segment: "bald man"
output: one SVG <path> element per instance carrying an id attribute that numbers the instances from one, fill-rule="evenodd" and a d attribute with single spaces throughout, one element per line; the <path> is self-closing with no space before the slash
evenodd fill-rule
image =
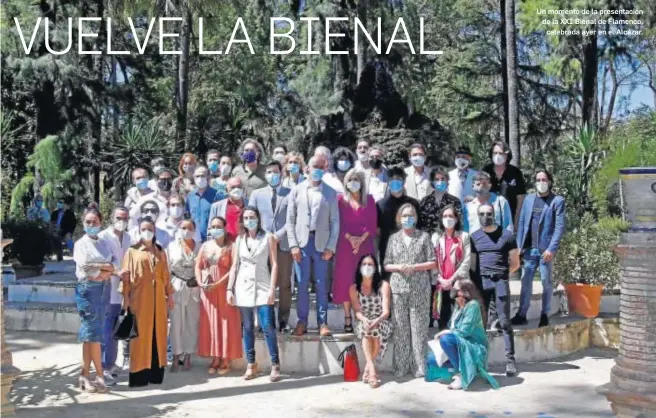
<path id="1" fill-rule="evenodd" d="M 232 177 L 227 182 L 227 186 L 228 198 L 219 201 L 213 204 L 210 211 L 209 224 L 215 217 L 222 217 L 226 222 L 225 232 L 227 237 L 234 242 L 239 232 L 239 219 L 243 210 L 247 203 L 244 186 L 242 179 L 238 177 Z"/>

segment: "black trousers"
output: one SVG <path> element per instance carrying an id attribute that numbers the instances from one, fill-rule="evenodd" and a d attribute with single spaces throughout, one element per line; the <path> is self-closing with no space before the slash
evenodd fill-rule
<path id="1" fill-rule="evenodd" d="M 500 279 L 487 276 L 482 276 L 476 283 L 481 291 L 485 306 L 489 318 L 494 317 L 498 318 L 502 331 L 503 335 L 507 361 L 514 361 L 515 354 L 514 341 L 514 333 L 510 319 L 510 289 L 508 279 Z"/>

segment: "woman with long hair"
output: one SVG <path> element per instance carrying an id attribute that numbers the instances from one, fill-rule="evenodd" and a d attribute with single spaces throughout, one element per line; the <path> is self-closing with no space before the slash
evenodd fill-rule
<path id="1" fill-rule="evenodd" d="M 259 323 L 263 331 L 270 355 L 272 366 L 270 376 L 270 381 L 275 382 L 280 379 L 280 363 L 276 332 L 274 324 L 274 310 L 277 269 L 277 242 L 275 236 L 264 231 L 261 225 L 261 218 L 257 209 L 248 206 L 242 213 L 240 219 L 244 232 L 239 235 L 233 247 L 232 257 L 234 261 L 230 271 L 227 295 L 227 300 L 230 305 L 239 307 L 243 324 L 243 341 L 248 363 L 244 379 L 249 380 L 257 377 L 258 370 L 255 352 L 255 335 L 254 314 L 258 315 Z"/>
<path id="2" fill-rule="evenodd" d="M 215 217 L 210 222 L 208 233 L 209 240 L 204 243 L 199 252 L 196 265 L 196 277 L 202 287 L 201 298 L 201 315 L 198 346 L 198 356 L 211 358 L 208 370 L 209 375 L 219 374 L 223 375 L 229 372 L 232 360 L 240 359 L 243 354 L 241 343 L 241 320 L 239 310 L 235 307 L 227 304 L 227 295 L 228 281 L 231 267 L 233 263 L 232 254 L 232 247 L 233 243 L 228 240 L 225 232 L 226 220 L 220 217 Z"/>
<path id="3" fill-rule="evenodd" d="M 457 390 L 467 388 L 477 375 L 484 377 L 495 389 L 499 387 L 498 383 L 486 370 L 488 350 L 488 342 L 484 324 L 487 320 L 483 300 L 476 286 L 470 279 L 457 280 L 451 291 L 451 296 L 456 302 L 456 310 L 451 319 L 449 329 L 440 332 L 435 337 L 439 342 L 442 349 L 449 359 L 449 366 L 456 370 L 455 374 L 449 388 Z"/>
<path id="4" fill-rule="evenodd" d="M 343 305 L 345 320 L 344 332 L 353 333 L 353 328 L 351 320 L 351 300 L 349 294 L 349 290 L 356 272 L 359 267 L 358 263 L 364 254 L 373 254 L 377 223 L 377 211 L 374 198 L 367 191 L 364 172 L 356 169 L 350 169 L 344 177 L 344 185 L 345 193 L 338 195 L 339 221 L 339 235 L 336 249 L 332 287 L 333 303 Z"/>
<path id="5" fill-rule="evenodd" d="M 366 365 L 363 374 L 363 383 L 369 383 L 371 387 L 379 387 L 380 381 L 375 366 L 374 360 L 379 361 L 383 359 L 388 343 L 394 329 L 390 320 L 391 293 L 389 283 L 383 279 L 373 254 L 369 253 L 361 257 L 358 268 L 355 274 L 355 283 L 351 285 L 349 290 L 351 302 L 355 313 L 356 323 L 355 329 L 357 337 L 362 340 L 362 345 L 366 360 Z"/>
<path id="6" fill-rule="evenodd" d="M 169 267 L 166 253 L 155 241 L 156 228 L 153 218 L 147 217 L 139 220 L 138 242 L 126 252 L 123 262 L 123 269 L 129 272 L 129 281 L 122 282 L 121 289 L 125 306 L 135 315 L 139 337 L 130 340 L 130 364 L 129 387 L 147 386 L 149 383 L 156 384 L 162 383 L 167 362 L 167 327 L 168 309 L 174 308 L 173 289 L 170 280 Z"/>
<path id="7" fill-rule="evenodd" d="M 172 191 L 186 198 L 187 194 L 195 188 L 194 179 L 194 173 L 196 166 L 198 163 L 198 159 L 193 153 L 184 153 L 181 158 L 178 165 L 178 177 L 173 182 Z"/>
<path id="8" fill-rule="evenodd" d="M 292 189 L 305 180 L 304 172 L 306 167 L 303 155 L 298 152 L 292 151 L 287 154 L 282 164 L 283 170 L 282 168 L 283 175 L 282 186 L 288 188 Z"/>

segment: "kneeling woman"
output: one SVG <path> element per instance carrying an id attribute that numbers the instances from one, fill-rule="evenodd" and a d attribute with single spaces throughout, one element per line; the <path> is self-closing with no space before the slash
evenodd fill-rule
<path id="1" fill-rule="evenodd" d="M 124 302 L 135 316 L 138 329 L 138 337 L 130 341 L 130 364 L 129 387 L 143 386 L 162 383 L 167 359 L 167 322 L 168 310 L 174 307 L 173 290 L 170 281 L 169 267 L 166 254 L 159 245 L 155 243 L 155 224 L 153 219 L 147 217 L 138 221 L 139 241 L 126 252 L 123 262 L 123 269 L 130 273 L 129 280 L 121 284 Z"/>
<path id="2" fill-rule="evenodd" d="M 391 295 L 389 283 L 382 278 L 373 255 L 369 254 L 362 257 L 359 263 L 359 268 L 356 273 L 355 284 L 351 285 L 349 290 L 351 302 L 355 313 L 356 322 L 355 327 L 356 335 L 361 339 L 366 361 L 366 365 L 363 374 L 363 383 L 369 383 L 372 388 L 378 387 L 380 383 L 375 367 L 374 360 L 380 361 L 384 355 L 387 347 L 387 343 L 392 334 L 392 325 L 388 318 L 390 314 Z"/>
<path id="3" fill-rule="evenodd" d="M 246 231 L 239 235 L 233 247 L 233 263 L 230 272 L 227 294 L 228 304 L 239 307 L 243 324 L 243 341 L 248 364 L 244 379 L 249 380 L 257 377 L 257 369 L 255 349 L 254 313 L 258 315 L 259 323 L 263 330 L 271 359 L 272 367 L 269 379 L 273 382 L 280 380 L 280 366 L 276 332 L 273 321 L 277 270 L 277 246 L 275 236 L 267 233 L 262 229 L 259 212 L 253 208 L 248 207 L 242 212 L 240 222 Z"/>
<path id="4" fill-rule="evenodd" d="M 456 302 L 456 310 L 451 319 L 449 329 L 441 332 L 435 337 L 439 342 L 451 365 L 457 371 L 449 388 L 454 389 L 467 389 L 477 375 L 484 377 L 495 389 L 499 387 L 497 381 L 489 375 L 486 369 L 488 350 L 488 342 L 484 325 L 486 321 L 483 301 L 474 283 L 469 280 L 460 280 L 455 282 L 454 286 L 451 291 L 451 296 Z"/>

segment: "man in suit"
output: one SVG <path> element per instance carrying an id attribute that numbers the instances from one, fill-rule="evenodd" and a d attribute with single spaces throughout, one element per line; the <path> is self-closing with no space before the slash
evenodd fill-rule
<path id="1" fill-rule="evenodd" d="M 227 238 L 234 243 L 240 230 L 239 221 L 242 212 L 247 203 L 242 179 L 238 177 L 233 177 L 228 180 L 227 184 L 228 198 L 213 203 L 210 209 L 209 222 L 216 217 L 221 217 L 226 220 L 225 233 Z"/>
<path id="2" fill-rule="evenodd" d="M 261 219 L 261 223 L 264 230 L 275 235 L 278 245 L 277 252 L 278 274 L 276 283 L 279 287 L 279 298 L 278 319 L 279 327 L 281 332 L 288 330 L 288 321 L 291 304 L 291 289 L 292 261 L 287 234 L 287 218 L 288 200 L 291 189 L 281 185 L 281 175 L 282 167 L 279 161 L 273 160 L 266 165 L 265 178 L 270 186 L 255 190 L 250 197 L 249 206 L 258 209 Z"/>
<path id="3" fill-rule="evenodd" d="M 543 287 L 542 302 L 542 309 L 539 327 L 547 326 L 549 322 L 548 318 L 553 291 L 552 282 L 552 276 L 553 260 L 565 231 L 565 201 L 563 197 L 552 193 L 553 179 L 552 175 L 545 169 L 537 169 L 534 176 L 535 184 L 537 193 L 530 194 L 524 199 L 520 212 L 517 235 L 517 244 L 523 255 L 523 266 L 521 282 L 520 307 L 512 321 L 514 325 L 527 325 L 526 315 L 530 306 L 532 291 L 533 279 L 538 266 Z"/>
<path id="4" fill-rule="evenodd" d="M 322 155 L 315 155 L 309 162 L 309 178 L 291 191 L 289 199 L 287 215 L 287 233 L 298 284 L 298 303 L 297 307 L 298 323 L 293 335 L 303 336 L 307 331 L 309 308 L 309 285 L 311 263 L 314 268 L 314 275 L 316 282 L 317 306 L 317 319 L 321 337 L 331 336 L 327 323 L 328 295 L 327 273 L 329 262 L 335 253 L 339 230 L 339 215 L 337 201 L 337 194 L 334 189 L 322 183 L 322 178 L 328 167 L 328 161 Z"/>
<path id="5" fill-rule="evenodd" d="M 465 197 L 474 195 L 473 184 L 477 171 L 470 167 L 471 161 L 471 152 L 469 146 L 462 146 L 456 151 L 455 158 L 455 162 L 456 168 L 449 172 L 449 182 L 448 193 L 459 198 L 463 206 Z"/>
<path id="6" fill-rule="evenodd" d="M 405 169 L 406 174 L 405 187 L 406 195 L 420 201 L 433 190 L 430 184 L 429 173 L 430 170 L 425 166 L 426 156 L 426 150 L 424 145 L 416 143 L 410 146 L 409 153 L 409 158 L 411 165 Z"/>

